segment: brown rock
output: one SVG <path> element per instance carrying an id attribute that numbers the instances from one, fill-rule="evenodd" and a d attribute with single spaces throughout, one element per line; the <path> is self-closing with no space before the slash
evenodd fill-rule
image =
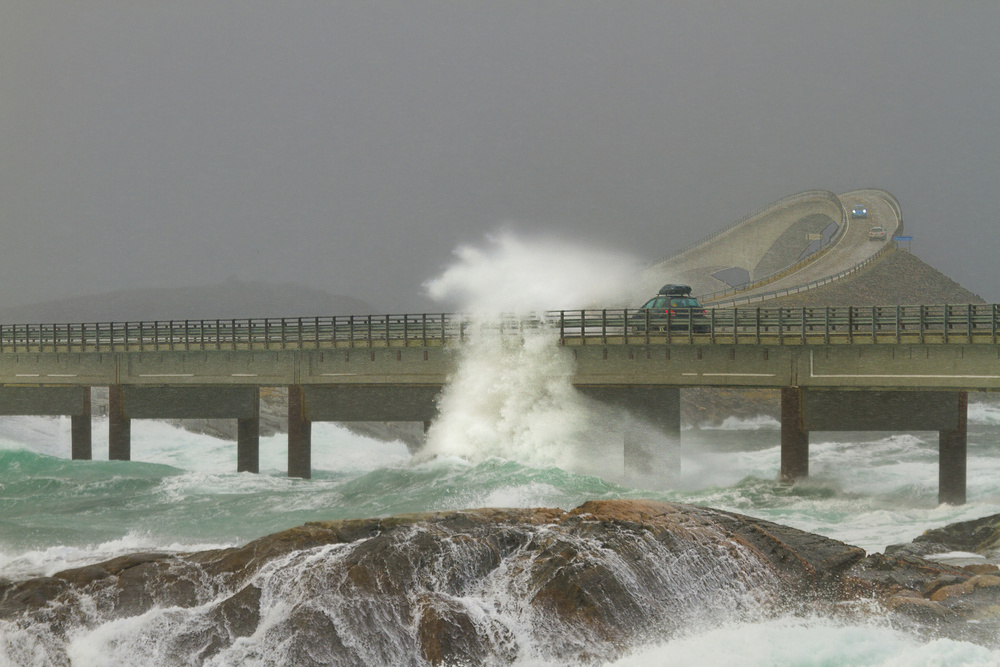
<path id="1" fill-rule="evenodd" d="M 475 620 L 467 608 L 451 598 L 440 595 L 425 595 L 418 600 L 419 616 L 417 633 L 422 657 L 433 665 L 481 665 L 490 658 L 502 664 L 509 664 L 517 657 L 516 644 L 512 632 L 498 622 L 483 615 Z"/>
<path id="2" fill-rule="evenodd" d="M 937 590 L 930 596 L 930 600 L 936 602 L 940 602 L 953 597 L 967 595 L 973 591 L 974 587 L 970 580 L 962 583 L 942 587 Z"/>
<path id="3" fill-rule="evenodd" d="M 889 597 L 883 604 L 889 611 L 896 615 L 904 616 L 912 620 L 919 621 L 925 623 L 956 622 L 961 620 L 959 614 L 936 602 L 916 596 L 904 595 Z"/>

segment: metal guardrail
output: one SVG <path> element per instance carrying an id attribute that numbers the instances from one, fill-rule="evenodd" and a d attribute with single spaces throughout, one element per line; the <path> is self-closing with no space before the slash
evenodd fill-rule
<path id="1" fill-rule="evenodd" d="M 171 321 L 108 323 L 0 325 L 0 353 L 268 350 L 373 347 L 428 347 L 465 342 L 474 332 L 487 331 L 495 334 L 523 338 L 531 329 L 550 329 L 561 345 L 620 344 L 778 344 L 897 343 L 998 344 L 1000 304 L 848 307 L 745 307 L 698 309 L 677 309 L 664 313 L 633 309 L 552 311 L 525 317 L 508 316 L 482 323 L 465 314 L 427 314 L 267 319 Z"/>

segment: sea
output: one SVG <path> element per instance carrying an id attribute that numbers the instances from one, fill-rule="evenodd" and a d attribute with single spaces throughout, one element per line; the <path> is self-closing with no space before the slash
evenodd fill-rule
<path id="1" fill-rule="evenodd" d="M 701 505 L 739 512 L 825 535 L 877 553 L 890 544 L 908 542 L 927 529 L 1000 512 L 1000 407 L 973 399 L 969 412 L 968 504 L 952 506 L 937 504 L 937 433 L 811 433 L 811 478 L 792 487 L 778 482 L 780 424 L 766 416 L 690 426 L 682 431 L 682 472 L 658 483 L 639 484 L 491 455 L 475 462 L 458 456 L 414 457 L 403 443 L 371 440 L 335 424 L 313 424 L 313 479 L 291 479 L 286 476 L 287 441 L 282 434 L 261 439 L 261 474 L 235 473 L 235 444 L 156 421 L 133 422 L 132 462 L 106 461 L 107 421 L 94 420 L 95 461 L 69 460 L 69 418 L 7 417 L 0 420 L 0 577 L 11 580 L 40 576 L 138 551 L 189 551 L 232 546 L 309 521 L 383 516 L 401 513 L 483 507 L 574 507 L 590 499 L 643 498 Z M 723 626 L 691 627 L 680 635 L 638 646 L 617 665 L 998 665 L 1000 652 L 969 643 L 909 635 L 877 620 L 847 622 L 830 617 L 763 616 Z M 157 664 L 141 660 L 142 649 L 124 640 L 135 628 L 118 620 L 102 626 L 76 629 L 67 651 L 74 665 Z M 0 621 L 0 665 L 49 664 L 44 653 L 22 650 L 40 630 Z M 608 460 L 620 461 L 620 448 Z"/>

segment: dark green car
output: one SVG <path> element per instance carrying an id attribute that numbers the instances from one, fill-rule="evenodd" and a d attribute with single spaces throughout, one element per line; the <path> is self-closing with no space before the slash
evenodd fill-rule
<path id="1" fill-rule="evenodd" d="M 675 331 L 701 333 L 709 333 L 711 325 L 705 310 L 698 300 L 691 295 L 690 286 L 669 284 L 662 287 L 657 296 L 649 300 L 640 308 L 629 313 L 629 326 L 636 332 L 644 332 L 648 324 L 649 331 Z"/>

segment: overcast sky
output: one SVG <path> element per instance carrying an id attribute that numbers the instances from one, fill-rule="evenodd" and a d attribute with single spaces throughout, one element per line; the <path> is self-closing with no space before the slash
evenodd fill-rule
<path id="1" fill-rule="evenodd" d="M 430 306 L 421 283 L 440 274 L 458 243 L 481 244 L 485 234 L 504 227 L 586 241 L 651 260 L 679 249 L 766 203 L 806 189 L 884 188 L 899 198 L 915 254 L 991 302 L 1000 297 L 1000 2 L 812 2 L 506 2 L 367 2 L 208 0 L 159 2 L 0 0 L 0 306 L 142 286 L 185 286 L 241 279 L 300 283 L 364 299 L 383 311 L 420 311 Z"/>

